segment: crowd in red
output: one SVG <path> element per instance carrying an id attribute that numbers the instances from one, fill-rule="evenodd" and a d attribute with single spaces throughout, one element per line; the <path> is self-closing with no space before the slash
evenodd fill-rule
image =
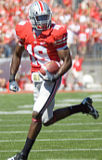
<path id="1" fill-rule="evenodd" d="M 69 37 L 68 38 L 68 45 L 79 43 L 79 47 L 79 52 L 82 48 L 80 48 L 80 46 L 82 47 L 83 46 L 83 52 L 82 54 L 84 54 L 84 49 L 85 45 L 89 42 L 93 43 L 97 42 L 101 43 L 102 41 L 102 24 L 101 26 L 102 20 L 102 1 L 100 0 L 84 0 L 81 2 L 76 10 L 73 9 L 72 0 L 62 0 L 62 1 L 61 5 L 57 0 L 44 0 L 48 3 L 52 10 L 52 15 L 53 15 L 52 19 L 59 24 L 62 23 L 67 25 Z M 11 48 L 12 48 L 16 45 L 15 26 L 20 21 L 28 19 L 28 13 L 29 5 L 30 5 L 32 1 L 31 0 L 25 1 L 27 0 L 4 0 L 6 1 L 1 0 L 0 3 L 0 57 L 9 57 L 12 51 Z M 2 54 L 5 52 L 7 54 Z M 4 47 L 2 49 L 1 45 L 2 46 Z"/>

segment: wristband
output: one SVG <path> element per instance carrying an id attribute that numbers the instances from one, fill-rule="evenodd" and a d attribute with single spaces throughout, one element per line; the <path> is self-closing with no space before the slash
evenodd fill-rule
<path id="1" fill-rule="evenodd" d="M 10 82 L 15 81 L 15 75 L 14 74 L 10 74 L 9 81 Z"/>

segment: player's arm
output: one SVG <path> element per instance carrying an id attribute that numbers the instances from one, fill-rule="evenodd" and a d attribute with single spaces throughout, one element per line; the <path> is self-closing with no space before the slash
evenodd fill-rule
<path id="1" fill-rule="evenodd" d="M 10 77 L 11 75 L 15 77 L 16 74 L 18 70 L 21 60 L 22 53 L 24 50 L 24 46 L 21 46 L 17 44 L 16 48 L 13 55 L 10 69 Z"/>
<path id="2" fill-rule="evenodd" d="M 70 69 L 72 65 L 72 61 L 69 48 L 67 46 L 67 48 L 63 50 L 59 50 L 58 53 L 58 57 L 59 55 L 60 60 L 64 61 L 63 62 L 60 68 L 57 73 L 59 77 L 63 75 L 65 73 Z"/>
<path id="3" fill-rule="evenodd" d="M 57 73 L 53 76 L 53 80 L 55 80 L 59 78 L 70 69 L 72 65 L 72 61 L 69 48 L 67 46 L 67 48 L 63 50 L 59 50 L 58 53 L 58 57 L 59 55 L 60 60 L 64 61 L 63 62 Z"/>
<path id="4" fill-rule="evenodd" d="M 54 30 L 53 33 L 53 37 L 55 41 L 54 44 L 57 51 L 57 53 L 61 61 L 62 59 L 63 63 L 56 74 L 52 74 L 48 72 L 45 73 L 47 73 L 46 76 L 44 76 L 40 75 L 44 78 L 42 79 L 53 81 L 58 79 L 59 78 L 70 69 L 72 65 L 72 61 L 69 48 L 67 46 L 67 31 L 66 27 L 62 26 L 64 27 L 56 25 Z M 59 31 L 60 29 L 60 33 Z"/>
<path id="5" fill-rule="evenodd" d="M 55 49 L 57 49 L 57 53 L 61 61 L 62 60 L 63 62 L 60 68 L 57 73 L 56 72 L 55 79 L 56 79 L 60 77 L 70 69 L 72 65 L 72 61 L 70 51 L 67 45 L 68 34 L 67 33 L 67 27 L 65 26 L 59 26 L 59 29 L 56 30 L 54 38 L 55 39 L 55 43 L 57 48 Z"/>
<path id="6" fill-rule="evenodd" d="M 49 73 L 46 69 L 46 75 L 44 75 L 39 72 L 40 78 L 41 76 L 44 80 L 53 81 L 57 80 L 59 78 L 71 68 L 72 64 L 72 62 L 69 49 L 67 48 L 68 49 L 58 51 L 58 55 L 61 60 L 63 61 L 63 63 L 56 74 L 53 74 Z"/>
<path id="7" fill-rule="evenodd" d="M 15 92 L 19 90 L 17 89 L 19 89 L 17 84 L 15 80 L 15 76 L 17 72 L 20 65 L 22 54 L 24 50 L 24 46 L 21 46 L 17 44 L 16 48 L 13 55 L 11 64 L 10 69 L 9 85 L 9 89 Z"/>

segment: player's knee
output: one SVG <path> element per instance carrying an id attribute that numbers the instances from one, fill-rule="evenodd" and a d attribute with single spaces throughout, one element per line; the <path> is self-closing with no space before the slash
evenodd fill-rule
<path id="1" fill-rule="evenodd" d="M 39 113 L 35 111 L 33 111 L 32 116 L 32 121 L 35 122 L 41 122 L 41 117 L 40 113 Z"/>

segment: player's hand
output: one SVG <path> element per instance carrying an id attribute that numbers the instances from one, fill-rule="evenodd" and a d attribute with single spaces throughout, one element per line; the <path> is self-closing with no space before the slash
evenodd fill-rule
<path id="1" fill-rule="evenodd" d="M 19 89 L 18 85 L 16 81 L 12 81 L 10 82 L 9 83 L 9 90 L 14 91 L 12 92 L 17 92 Z"/>
<path id="2" fill-rule="evenodd" d="M 60 77 L 56 74 L 53 74 L 49 73 L 46 69 L 46 75 L 41 74 L 41 72 L 39 72 L 39 76 L 43 79 L 47 81 L 54 81 L 58 79 Z"/>
<path id="3" fill-rule="evenodd" d="M 39 76 L 44 80 L 48 81 L 52 81 L 53 79 L 53 74 L 49 73 L 46 69 L 46 75 L 43 75 L 43 74 L 39 72 Z"/>

